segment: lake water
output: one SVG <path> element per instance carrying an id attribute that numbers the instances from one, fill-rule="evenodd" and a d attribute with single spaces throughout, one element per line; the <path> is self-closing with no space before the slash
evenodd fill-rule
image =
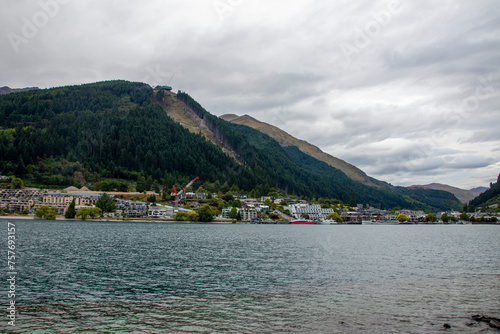
<path id="1" fill-rule="evenodd" d="M 470 316 L 477 313 L 500 317 L 500 226 L 474 225 L 412 225 L 390 226 L 354 225 L 252 225 L 83 222 L 12 220 L 16 227 L 17 282 L 15 299 L 18 315 L 15 328 L 8 325 L 5 310 L 0 324 L 0 331 L 11 333 L 398 333 L 441 333 L 445 322 L 451 325 L 450 333 L 499 333 L 482 323 L 472 323 Z M 1 263 L 5 278 L 7 271 L 7 220 L 0 220 Z M 8 281 L 1 285 L 2 309 L 6 310 Z"/>

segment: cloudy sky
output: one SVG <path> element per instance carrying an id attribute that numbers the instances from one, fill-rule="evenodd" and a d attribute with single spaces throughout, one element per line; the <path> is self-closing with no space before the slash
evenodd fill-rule
<path id="1" fill-rule="evenodd" d="M 423 184 L 437 182 L 465 188 L 488 185 L 500 172 L 500 4 L 499 0 L 387 1 L 369 0 L 347 1 L 218 0 L 148 1 L 44 0 L 34 1 L 0 0 L 0 86 L 20 87 L 35 86 L 43 88 L 113 79 L 122 79 L 147 82 L 152 85 L 170 84 L 175 90 L 185 90 L 213 114 L 246 114 L 279 127 L 362 169 L 369 175 L 396 185 Z"/>

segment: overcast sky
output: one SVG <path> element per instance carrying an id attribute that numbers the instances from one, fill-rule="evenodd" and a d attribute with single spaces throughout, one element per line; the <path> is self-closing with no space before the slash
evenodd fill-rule
<path id="1" fill-rule="evenodd" d="M 279 127 L 362 169 L 369 175 L 396 185 L 423 184 L 437 182 L 465 188 L 488 185 L 500 172 L 500 0 L 454 1 L 407 1 L 341 0 L 337 1 L 215 0 L 150 1 L 42 0 L 36 1 L 0 0 L 0 86 L 20 87 L 33 86 L 44 88 L 114 79 L 122 79 L 146 82 L 152 85 L 170 84 L 174 90 L 186 91 L 213 114 L 246 114 Z"/>

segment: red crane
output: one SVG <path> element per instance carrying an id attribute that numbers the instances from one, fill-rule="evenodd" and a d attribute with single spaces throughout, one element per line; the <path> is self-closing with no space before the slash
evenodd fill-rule
<path id="1" fill-rule="evenodd" d="M 192 180 L 183 188 L 178 193 L 177 191 L 174 183 L 173 188 L 173 193 L 175 197 L 175 211 L 178 211 L 178 205 L 179 195 L 180 195 L 190 186 L 197 180 L 199 179 L 199 176 Z"/>

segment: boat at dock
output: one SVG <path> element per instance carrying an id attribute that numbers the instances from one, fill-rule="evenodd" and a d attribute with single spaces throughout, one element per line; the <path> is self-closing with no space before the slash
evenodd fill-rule
<path id="1" fill-rule="evenodd" d="M 289 224 L 314 224 L 314 221 L 306 219 L 299 219 L 297 220 L 293 220 L 289 221 Z"/>
<path id="2" fill-rule="evenodd" d="M 330 219 L 324 219 L 319 221 L 319 224 L 326 225 L 331 225 L 338 224 L 338 222 L 334 220 Z"/>
<path id="3" fill-rule="evenodd" d="M 395 220 L 363 220 L 362 223 L 362 225 L 399 225 L 400 223 L 399 221 Z"/>

